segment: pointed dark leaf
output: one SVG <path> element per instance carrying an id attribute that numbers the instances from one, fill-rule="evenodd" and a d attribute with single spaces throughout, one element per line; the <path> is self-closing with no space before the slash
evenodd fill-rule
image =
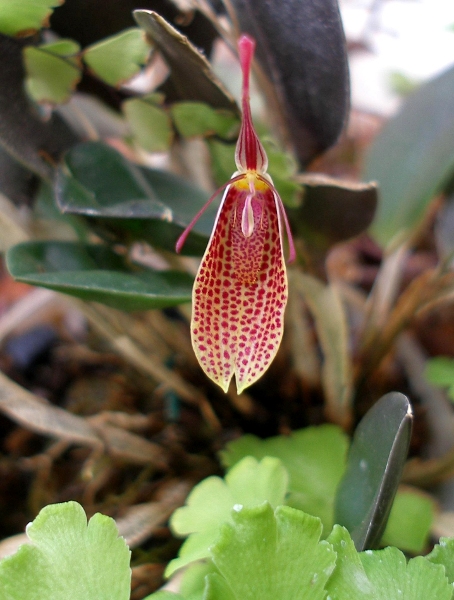
<path id="1" fill-rule="evenodd" d="M 86 142 L 73 147 L 65 156 L 63 164 L 58 168 L 55 188 L 58 205 L 63 212 L 96 217 L 98 225 L 103 228 L 104 233 L 112 235 L 124 242 L 138 239 L 147 241 L 154 246 L 173 251 L 178 237 L 196 212 L 201 208 L 208 198 L 207 194 L 184 180 L 168 172 L 140 167 L 131 163 L 114 149 L 100 142 Z M 201 218 L 188 238 L 183 253 L 198 255 L 203 253 L 214 219 L 216 208 L 213 204 Z"/>
<path id="2" fill-rule="evenodd" d="M 253 0 L 231 0 L 242 31 L 250 33 L 257 40 L 257 57 L 264 71 L 271 80 L 276 92 L 278 103 L 282 108 L 284 120 L 300 161 L 303 165 L 332 145 L 337 139 L 345 122 L 349 106 L 349 81 L 346 48 L 337 0 L 262 0 L 259 4 Z"/>
<path id="3" fill-rule="evenodd" d="M 454 67 L 421 86 L 406 99 L 396 116 L 387 123 L 375 140 L 366 158 L 364 172 L 364 177 L 368 180 L 372 179 L 377 181 L 380 189 L 380 203 L 372 231 L 379 242 L 386 244 L 399 232 L 409 231 L 420 223 L 429 203 L 437 193 L 441 192 L 452 179 L 454 170 Z"/>
<path id="4" fill-rule="evenodd" d="M 207 60 L 186 37 L 180 33 L 162 17 L 155 12 L 148 10 L 135 10 L 133 14 L 138 24 L 147 34 L 151 40 L 157 47 L 171 70 L 169 81 L 178 99 L 186 101 L 190 100 L 204 102 L 215 108 L 226 109 L 238 114 L 238 108 L 233 98 L 214 75 Z"/>
<path id="5" fill-rule="evenodd" d="M 52 174 L 51 160 L 57 160 L 61 153 L 77 141 L 75 135 L 55 112 L 50 119 L 41 119 L 36 108 L 32 104 L 25 92 L 24 83 L 24 72 L 22 52 L 24 42 L 0 34 L 0 53 L 2 60 L 2 67 L 0 71 L 0 145 L 10 154 L 34 173 L 46 178 L 50 178 Z"/>
<path id="6" fill-rule="evenodd" d="M 110 251 L 107 247 L 99 245 L 88 245 L 72 242 L 28 242 L 15 246 L 9 250 L 6 257 L 8 270 L 15 279 L 29 284 L 48 288 L 86 300 L 99 302 L 124 310 L 140 310 L 169 307 L 190 301 L 193 281 L 186 273 L 174 271 L 154 271 L 150 269 L 128 268 L 119 256 Z"/>
<path id="7" fill-rule="evenodd" d="M 412 422 L 412 414 L 410 404 L 407 397 L 396 391 L 382 397 L 368 412 L 357 427 L 350 450 L 347 463 L 347 469 L 338 489 L 335 506 L 335 522 L 346 527 L 349 531 L 358 551 L 375 547 L 379 542 L 385 527 L 406 459 L 411 436 Z"/>
<path id="8" fill-rule="evenodd" d="M 346 240 L 359 234 L 366 230 L 372 222 L 377 205 L 377 186 L 373 183 L 348 183 L 325 176 L 312 174 L 305 174 L 298 179 L 304 186 L 304 192 L 303 201 L 300 207 L 288 210 L 294 231 L 299 233 L 309 245 L 320 251 L 325 251 L 334 244 Z"/>

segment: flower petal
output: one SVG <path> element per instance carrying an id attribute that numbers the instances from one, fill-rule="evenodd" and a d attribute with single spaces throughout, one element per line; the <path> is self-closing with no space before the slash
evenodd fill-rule
<path id="1" fill-rule="evenodd" d="M 282 228 L 279 207 L 273 188 L 261 179 L 255 177 L 254 192 L 251 197 L 249 177 L 245 175 L 244 180 L 234 182 L 227 189 L 218 213 L 214 229 L 195 281 L 193 291 L 193 316 L 191 326 L 192 343 L 197 357 L 206 374 L 226 392 L 233 375 L 236 375 L 237 388 L 239 394 L 263 375 L 277 353 L 283 335 L 283 317 L 288 294 L 286 271 L 282 245 Z M 253 218 L 251 235 L 245 236 L 243 232 L 243 217 L 246 202 L 251 204 L 245 208 Z"/>

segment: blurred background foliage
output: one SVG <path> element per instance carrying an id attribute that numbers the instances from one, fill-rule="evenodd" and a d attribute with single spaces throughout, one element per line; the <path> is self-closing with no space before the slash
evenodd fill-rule
<path id="1" fill-rule="evenodd" d="M 434 356 L 454 357 L 452 180 L 454 173 L 454 67 L 421 84 L 401 76 L 406 96 L 391 119 L 350 107 L 349 58 L 371 51 L 367 29 L 361 40 L 345 39 L 336 0 L 262 1 L 258 11 L 251 0 L 174 0 L 99 2 L 94 0 L 36 1 L 28 7 L 0 0 L 0 244 L 5 259 L 0 284 L 0 515 L 3 550 L 45 504 L 71 499 L 81 501 L 89 514 L 99 510 L 122 521 L 134 549 L 134 597 L 139 599 L 160 585 L 165 563 L 176 555 L 178 544 L 164 524 L 197 480 L 221 470 L 216 453 L 244 433 L 263 438 L 329 422 L 349 434 L 381 396 L 395 390 L 410 396 L 414 414 L 413 435 L 387 467 L 377 466 L 375 486 L 402 471 L 405 484 L 393 508 L 397 515 L 383 538 L 415 554 L 429 549 L 431 536 L 453 535 L 454 418 L 444 389 L 454 386 L 453 365 L 427 361 Z M 249 32 L 258 41 L 252 100 L 254 119 L 270 159 L 269 171 L 286 205 L 296 241 L 298 260 L 289 269 L 290 293 L 285 336 L 277 358 L 263 379 L 239 397 L 231 388 L 226 398 L 204 377 L 192 353 L 188 325 L 192 280 L 212 227 L 216 205 L 195 226 L 180 257 L 173 252 L 177 237 L 214 190 L 231 177 L 240 116 L 237 102 L 241 81 L 234 49 L 239 32 Z M 311 500 L 328 523 L 333 517 L 335 488 L 347 466 L 343 462 L 327 486 Z M 394 457 L 389 440 L 371 434 L 366 451 Z M 405 421 L 400 404 L 391 414 L 393 441 Z M 314 455 L 324 454 L 323 438 L 314 444 Z M 315 471 L 312 492 L 326 476 Z M 417 542 L 407 537 L 419 522 Z M 403 466 L 409 441 L 411 459 Z M 406 525 L 402 514 L 415 516 Z M 397 480 L 388 495 L 392 501 Z"/>

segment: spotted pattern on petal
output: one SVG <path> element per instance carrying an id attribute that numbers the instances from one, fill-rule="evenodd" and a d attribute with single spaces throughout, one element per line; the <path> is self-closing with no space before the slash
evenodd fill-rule
<path id="1" fill-rule="evenodd" d="M 282 338 L 284 309 L 287 301 L 287 278 L 282 246 L 281 228 L 276 201 L 272 189 L 261 181 L 256 180 L 257 185 L 251 203 L 254 221 L 252 234 L 246 238 L 241 228 L 242 216 L 249 189 L 243 181 L 232 183 L 227 190 L 220 208 L 212 235 L 198 271 L 193 290 L 193 316 L 191 326 L 192 343 L 197 357 L 205 373 L 226 391 L 234 374 L 239 393 L 262 376 L 276 354 Z"/>

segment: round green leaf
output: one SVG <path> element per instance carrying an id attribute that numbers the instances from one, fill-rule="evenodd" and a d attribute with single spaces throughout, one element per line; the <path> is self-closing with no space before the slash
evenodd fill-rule
<path id="1" fill-rule="evenodd" d="M 150 46 L 142 30 L 138 28 L 130 28 L 90 46 L 84 50 L 83 57 L 85 62 L 98 77 L 107 83 L 113 86 L 117 86 L 130 79 L 140 71 L 141 67 L 146 64 L 150 51 Z"/>
<path id="2" fill-rule="evenodd" d="M 27 91 L 36 102 L 56 104 L 66 102 L 82 76 L 77 61 L 74 55 L 79 49 L 78 45 L 70 40 L 61 40 L 57 42 L 38 46 L 29 46 L 24 49 L 24 58 L 27 76 L 25 83 Z"/>
<path id="3" fill-rule="evenodd" d="M 169 150 L 173 136 L 173 131 L 170 118 L 165 110 L 159 107 L 145 98 L 142 99 L 134 98 L 124 102 L 122 107 L 137 143 L 149 152 L 165 152 Z"/>
<path id="4" fill-rule="evenodd" d="M 0 562 L 0 585 L 2 600 L 98 600 L 128 600 L 130 596 L 130 585 L 131 573 L 129 565 L 130 553 L 124 539 L 119 537 L 115 522 L 109 517 L 99 514 L 94 515 L 87 524 L 87 518 L 81 506 L 75 502 L 68 502 L 63 504 L 49 505 L 42 510 L 33 523 L 27 527 L 27 534 L 31 543 L 21 546 L 17 553 Z"/>
<path id="5" fill-rule="evenodd" d="M 58 6 L 62 3 L 61 0 L 22 0 L 19 2 L 16 0 L 0 0 L 0 32 L 6 35 L 12 36 L 20 34 L 28 36 L 46 25 L 53 8 Z"/>

